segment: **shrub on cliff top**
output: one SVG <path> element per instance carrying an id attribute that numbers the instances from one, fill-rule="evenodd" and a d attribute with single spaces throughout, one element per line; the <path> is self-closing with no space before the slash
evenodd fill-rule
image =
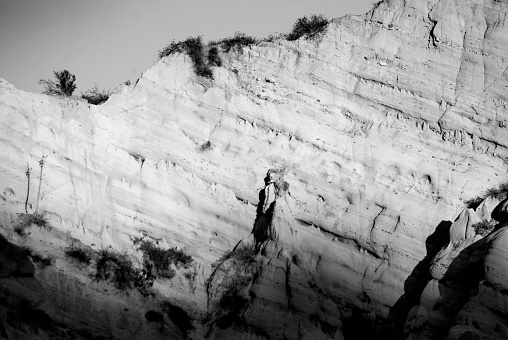
<path id="1" fill-rule="evenodd" d="M 229 52 L 231 49 L 235 48 L 239 49 L 243 46 L 247 46 L 252 45 L 257 43 L 257 39 L 251 36 L 248 36 L 243 33 L 237 31 L 233 37 L 225 38 L 219 41 L 217 44 L 222 47 L 225 52 Z M 213 43 L 210 44 L 213 45 Z"/>
<path id="2" fill-rule="evenodd" d="M 76 79 L 75 75 L 71 74 L 67 69 L 63 71 L 54 71 L 54 75 L 57 80 L 57 82 L 51 80 L 43 79 L 39 80 L 39 84 L 43 85 L 45 89 L 42 93 L 49 95 L 58 95 L 71 96 L 76 88 L 76 84 L 75 83 Z"/>
<path id="3" fill-rule="evenodd" d="M 99 105 L 107 101 L 110 95 L 109 91 L 99 91 L 97 85 L 94 86 L 94 87 L 81 94 L 82 98 L 87 100 L 89 104 L 98 105 Z"/>
<path id="4" fill-rule="evenodd" d="M 212 79 L 213 79 L 213 75 L 211 69 L 208 64 L 205 63 L 205 52 L 201 37 L 199 36 L 194 38 L 192 37 L 187 38 L 185 41 L 177 42 L 173 41 L 167 45 L 158 53 L 159 59 L 161 59 L 166 56 L 177 53 L 186 53 L 191 59 L 194 65 L 195 72 L 197 75 Z"/>
<path id="5" fill-rule="evenodd" d="M 209 65 L 212 66 L 218 66 L 218 67 L 222 66 L 222 61 L 219 55 L 219 52 L 217 47 L 215 46 L 211 46 L 208 52 L 207 60 Z"/>
<path id="6" fill-rule="evenodd" d="M 313 15 L 309 18 L 305 16 L 296 20 L 291 32 L 287 34 L 286 39 L 290 41 L 293 41 L 303 37 L 308 40 L 313 39 L 324 33 L 329 22 L 327 18 L 322 15 Z"/>

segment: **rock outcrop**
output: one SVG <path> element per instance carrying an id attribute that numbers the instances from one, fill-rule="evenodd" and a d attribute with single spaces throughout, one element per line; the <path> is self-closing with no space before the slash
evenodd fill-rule
<path id="1" fill-rule="evenodd" d="M 0 334 L 10 339 L 24 332 L 33 338 L 76 334 L 117 338 L 149 338 L 354 339 L 385 335 L 404 338 L 449 339 L 480 336 L 496 339 L 505 335 L 504 224 L 500 198 L 487 198 L 474 209 L 465 209 L 467 200 L 505 181 L 508 155 L 508 57 L 507 1 L 394 0 L 380 2 L 369 14 L 332 19 L 325 34 L 314 40 L 262 42 L 221 53 L 222 66 L 213 68 L 213 80 L 194 75 L 191 59 L 183 53 L 163 58 L 132 85 L 119 87 L 106 103 L 96 107 L 74 97 L 62 98 L 23 92 L 0 79 L 0 175 L 1 233 L 11 242 L 36 249 L 56 259 L 47 269 L 22 265 L 29 273 L 22 279 L 7 273 L 10 293 L 31 283 L 43 297 L 26 307 L 57 328 L 43 329 L 41 324 L 10 322 L 3 309 Z M 155 280 L 153 295 L 119 291 L 113 285 L 93 280 L 93 266 L 77 266 L 64 252 L 76 240 L 93 250 L 110 249 L 126 253 L 140 269 L 144 262 L 137 242 L 147 239 L 163 249 L 176 247 L 194 258 L 191 272 L 174 265 L 175 278 Z M 251 233 L 259 216 L 259 201 L 267 169 L 280 169 L 288 188 L 278 199 L 267 223 L 277 235 L 260 243 L 259 252 L 242 258 L 240 269 L 228 254 L 233 248 L 254 243 Z M 27 213 L 35 213 L 39 158 L 46 156 L 39 208 L 47 214 L 52 230 L 30 226 L 31 234 L 21 237 L 13 230 L 27 200 L 27 165 L 32 168 Z M 497 229 L 483 238 L 476 235 L 473 224 L 490 218 L 497 206 Z M 84 316 L 95 317 L 82 324 Z"/>

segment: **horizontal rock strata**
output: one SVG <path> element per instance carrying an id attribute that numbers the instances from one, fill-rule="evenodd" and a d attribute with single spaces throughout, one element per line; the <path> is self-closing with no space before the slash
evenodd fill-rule
<path id="1" fill-rule="evenodd" d="M 41 185 L 40 210 L 46 212 L 54 232 L 65 234 L 96 250 L 111 247 L 143 262 L 134 240 L 145 237 L 163 248 L 176 247 L 193 256 L 197 276 L 189 283 L 180 272 L 177 280 L 156 281 L 154 288 L 195 317 L 193 336 L 263 338 L 349 338 L 364 325 L 382 324 L 383 331 L 407 335 L 423 333 L 436 340 L 446 335 L 454 339 L 470 329 L 465 326 L 470 315 L 484 311 L 502 295 L 498 275 L 502 270 L 503 231 L 499 230 L 488 251 L 481 253 L 490 269 L 478 292 L 486 298 L 465 298 L 452 321 L 428 310 L 442 295 L 439 284 L 455 264 L 463 250 L 478 242 L 469 227 L 484 218 L 485 210 L 464 211 L 464 201 L 504 181 L 507 168 L 508 30 L 506 23 L 508 4 L 504 1 L 394 0 L 381 2 L 369 14 L 332 19 L 325 34 L 314 40 L 262 42 L 220 54 L 224 65 L 213 68 L 213 80 L 195 75 L 190 57 L 182 53 L 163 58 L 132 85 L 119 87 L 106 103 L 95 107 L 80 99 L 52 97 L 20 91 L 2 79 L 0 83 L 0 202 L 3 213 L 2 234 L 19 241 L 11 229 L 25 205 L 27 189 L 27 164 L 32 170 L 27 212 L 35 212 L 40 158 L 46 157 Z M 236 321 L 221 328 L 202 316 L 211 311 L 205 283 L 212 273 L 212 264 L 241 240 L 250 241 L 266 172 L 271 168 L 282 169 L 290 190 L 275 211 L 281 239 L 278 244 L 268 243 L 251 273 L 265 267 L 244 289 L 261 296 L 245 308 L 243 334 Z M 66 295 L 54 287 L 55 274 L 41 274 L 37 278 L 54 302 Z M 122 326 L 112 321 L 104 330 L 122 338 Z M 464 231 L 449 221 L 460 215 L 459 221 L 472 219 Z M 116 307 L 104 307 L 104 312 L 113 319 Z M 81 316 L 73 315 L 65 322 L 78 324 Z M 502 321 L 484 327 L 504 329 Z M 28 243 L 37 247 L 36 239 L 29 237 Z M 62 250 L 47 250 L 61 257 Z M 173 325 L 172 333 L 184 335 Z M 79 300 L 69 300 L 74 309 Z M 87 276 L 79 282 L 89 284 Z"/>

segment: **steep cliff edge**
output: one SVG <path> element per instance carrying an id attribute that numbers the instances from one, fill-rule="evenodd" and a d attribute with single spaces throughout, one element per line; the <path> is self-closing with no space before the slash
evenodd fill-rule
<path id="1" fill-rule="evenodd" d="M 493 273 L 502 273 L 503 227 L 487 238 L 490 249 L 478 253 L 490 270 L 477 299 L 468 297 L 476 288 L 467 289 L 453 320 L 443 320 L 442 313 L 430 311 L 441 296 L 435 256 L 447 245 L 451 221 L 464 210 L 465 200 L 507 179 L 508 34 L 506 1 L 384 1 L 366 15 L 333 19 L 324 35 L 316 40 L 265 42 L 222 53 L 223 66 L 213 68 L 213 80 L 195 76 L 189 57 L 182 53 L 166 57 L 145 72 L 135 85 L 120 87 L 104 105 L 92 106 L 77 98 L 59 98 L 22 92 L 0 79 L 0 177 L 1 231 L 9 241 L 40 249 L 62 259 L 49 268 L 36 270 L 34 276 L 49 295 L 44 313 L 54 318 L 60 308 L 81 308 L 91 315 L 102 313 L 100 330 L 86 328 L 89 333 L 125 339 L 127 333 L 139 338 L 154 337 L 160 324 L 137 319 L 148 311 L 158 309 L 158 299 L 165 299 L 189 312 L 194 329 L 185 332 L 165 316 L 163 329 L 177 337 L 238 337 L 239 332 L 247 338 L 346 338 L 368 325 L 406 337 L 422 334 L 429 338 L 459 338 L 467 330 L 468 315 L 491 309 L 504 293 Z M 74 238 L 96 250 L 110 248 L 127 252 L 140 268 L 143 259 L 135 242 L 140 238 L 150 239 L 162 248 L 177 247 L 193 257 L 195 276 L 188 278 L 182 271 L 172 280 L 157 279 L 153 287 L 158 296 L 145 298 L 135 290 L 131 299 L 84 274 L 92 268 L 77 269 L 61 255 Z M 221 315 L 210 313 L 210 292 L 206 289 L 213 263 L 242 240 L 249 244 L 267 169 L 283 167 L 289 190 L 274 212 L 280 241 L 266 244 L 245 270 L 244 291 L 249 295 L 245 306 L 233 312 L 243 313 L 240 324 L 233 318 L 217 325 Z M 33 168 L 28 212 L 34 212 L 38 176 L 37 161 L 46 155 L 40 209 L 46 212 L 53 230 L 35 230 L 27 238 L 18 237 L 13 228 L 24 209 L 27 189 L 26 164 Z M 69 313 L 59 324 L 80 325 L 80 315 Z M 443 276 L 455 257 L 443 256 Z M 89 305 L 77 298 L 75 287 L 80 287 L 79 297 L 93 297 Z M 65 277 L 66 288 L 60 290 L 57 277 Z M 130 302 L 136 312 L 123 310 Z M 2 329 L 14 332 L 6 322 Z"/>

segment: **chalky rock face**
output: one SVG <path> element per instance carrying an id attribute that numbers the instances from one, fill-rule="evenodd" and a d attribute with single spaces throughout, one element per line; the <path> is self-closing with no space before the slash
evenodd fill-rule
<path id="1" fill-rule="evenodd" d="M 221 54 L 224 66 L 213 68 L 214 80 L 195 76 L 189 57 L 179 54 L 166 57 L 144 73 L 135 85 L 119 87 L 106 103 L 94 107 L 77 98 L 58 98 L 18 91 L 4 80 L 0 81 L 0 180 L 3 234 L 18 242 L 37 242 L 17 240 L 10 222 L 24 210 L 27 189 L 26 166 L 32 167 L 28 212 L 35 211 L 40 156 L 46 155 L 39 209 L 47 211 L 53 229 L 96 249 L 110 247 L 140 258 L 133 241 L 135 237 L 148 237 L 163 247 L 178 247 L 194 257 L 197 276 L 190 282 L 180 275 L 176 281 L 157 280 L 154 288 L 190 313 L 195 321 L 192 337 L 237 337 L 243 326 L 245 338 L 353 338 L 361 328 L 366 336 L 394 332 L 409 337 L 424 334 L 430 338 L 459 338 L 467 330 L 466 323 L 447 319 L 445 313 L 433 311 L 436 301 L 453 309 L 459 320 L 466 320 L 505 300 L 499 287 L 503 271 L 503 229 L 479 241 L 471 231 L 472 222 L 484 219 L 487 210 L 464 211 L 464 201 L 505 180 L 508 139 L 508 57 L 507 1 L 383 1 L 367 15 L 333 19 L 324 35 L 316 40 L 262 42 Z M 201 324 L 209 308 L 205 282 L 212 273 L 211 264 L 242 239 L 249 241 L 267 169 L 285 169 L 284 179 L 289 185 L 289 191 L 276 205 L 272 222 L 278 225 L 278 240 L 268 242 L 259 255 L 246 291 L 252 291 L 241 324 Z M 448 277 L 454 282 L 463 275 L 456 259 L 482 258 L 490 272 L 478 290 L 485 298 L 469 298 L 469 290 L 452 284 L 442 293 L 441 282 Z M 122 338 L 122 322 L 108 322 L 105 333 Z M 70 290 L 51 292 L 56 300 L 74 301 Z M 35 275 L 46 290 L 52 289 L 53 275 Z M 477 254 L 475 243 L 491 238 L 489 250 Z M 119 321 L 119 312 L 110 304 L 101 312 Z M 78 314 L 65 321 L 72 326 L 80 323 Z M 79 285 L 90 285 L 88 276 L 78 276 Z M 55 262 L 62 274 L 67 266 L 64 260 Z M 458 216 L 465 224 L 447 222 Z M 505 324 L 500 321 L 493 326 L 503 331 Z M 136 313 L 143 315 L 142 297 Z M 148 335 L 142 325 L 138 338 Z M 453 300 L 456 292 L 463 293 L 458 301 Z M 40 238 L 50 245 L 49 235 Z"/>

